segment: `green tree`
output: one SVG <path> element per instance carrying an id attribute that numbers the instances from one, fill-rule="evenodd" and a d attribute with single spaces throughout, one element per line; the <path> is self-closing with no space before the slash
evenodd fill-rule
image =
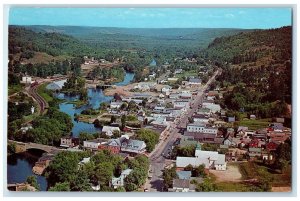
<path id="1" fill-rule="evenodd" d="M 48 180 L 50 184 L 50 185 L 59 182 L 63 183 L 64 182 L 68 182 L 68 183 L 72 181 L 77 177 L 78 171 L 78 164 L 83 157 L 79 157 L 81 156 L 75 152 L 63 151 L 59 153 L 58 153 L 51 162 L 48 168 L 47 169 Z"/>
<path id="2" fill-rule="evenodd" d="M 178 177 L 178 176 L 176 172 L 176 167 L 173 167 L 169 169 L 164 169 L 163 174 L 164 187 L 165 189 L 172 188 L 173 186 L 173 179 L 179 178 Z"/>
<path id="3" fill-rule="evenodd" d="M 59 182 L 55 184 L 55 186 L 49 188 L 49 191 L 59 192 L 64 191 L 70 191 L 70 186 L 68 182 L 65 182 L 61 183 Z"/>
<path id="4" fill-rule="evenodd" d="M 79 191 L 83 192 L 86 191 L 90 191 L 92 190 L 91 185 L 89 182 L 89 179 L 87 173 L 83 172 L 78 173 L 74 180 L 70 182 L 70 185 L 71 191 Z"/>
<path id="5" fill-rule="evenodd" d="M 216 184 L 213 183 L 212 179 L 208 178 L 205 178 L 202 183 L 198 184 L 196 187 L 196 191 L 199 192 L 214 192 L 218 190 Z"/>
<path id="6" fill-rule="evenodd" d="M 36 177 L 32 175 L 33 176 L 28 176 L 26 180 L 26 182 L 35 188 L 37 189 L 35 190 L 40 190 L 40 187 L 37 182 L 37 178 Z"/>
<path id="7" fill-rule="evenodd" d="M 200 165 L 192 170 L 192 175 L 195 177 L 197 177 L 204 176 L 202 177 L 206 176 L 205 169 L 205 165 L 203 164 L 201 165 Z"/>
<path id="8" fill-rule="evenodd" d="M 122 115 L 121 120 L 121 128 L 124 129 L 126 125 L 126 116 L 124 115 Z"/>
<path id="9" fill-rule="evenodd" d="M 141 129 L 136 132 L 136 138 L 145 142 L 146 144 L 146 149 L 149 153 L 150 152 L 154 149 L 156 144 L 158 143 L 159 139 L 159 134 L 151 130 L 147 129 Z"/>

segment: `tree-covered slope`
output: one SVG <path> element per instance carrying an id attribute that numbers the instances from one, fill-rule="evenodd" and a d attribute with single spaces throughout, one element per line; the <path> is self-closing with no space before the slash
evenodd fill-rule
<path id="1" fill-rule="evenodd" d="M 253 62 L 261 60 L 264 58 L 274 62 L 279 61 L 285 61 L 291 59 L 292 32 L 292 27 L 282 27 L 282 28 L 266 30 L 258 30 L 251 32 L 246 33 L 244 32 L 232 36 L 226 37 L 221 37 L 214 39 L 212 43 L 210 43 L 208 47 L 204 52 L 205 56 L 212 59 L 217 59 L 222 62 L 226 61 L 231 63 L 236 64 L 247 62 Z"/>
<path id="2" fill-rule="evenodd" d="M 28 59 L 33 57 L 35 52 L 43 52 L 49 55 L 54 56 L 66 55 L 71 56 L 82 55 L 86 52 L 93 51 L 90 47 L 78 40 L 73 37 L 66 35 L 58 33 L 47 33 L 35 32 L 31 30 L 22 27 L 16 26 L 9 26 L 9 55 L 22 54 L 20 56 Z"/>
<path id="3" fill-rule="evenodd" d="M 283 28 L 256 31 L 249 33 L 243 33 L 233 36 L 217 38 L 209 45 L 207 49 L 202 52 L 203 56 L 215 62 L 223 68 L 223 72 L 217 79 L 217 84 L 221 87 L 227 89 L 224 95 L 224 100 L 220 102 L 223 106 L 235 111 L 243 111 L 254 114 L 260 117 L 264 117 L 287 116 L 286 103 L 291 104 L 292 72 L 292 27 L 281 27 Z"/>
<path id="4" fill-rule="evenodd" d="M 53 33 L 60 33 L 72 36 L 97 47 L 102 47 L 118 49 L 127 49 L 131 48 L 151 50 L 156 49 L 180 48 L 197 49 L 205 48 L 213 39 L 217 37 L 233 35 L 243 31 L 247 32 L 252 30 L 222 28 L 124 28 L 102 27 L 93 27 L 71 26 L 43 26 L 38 25 L 34 26 L 27 26 L 25 27 L 36 32 Z"/>

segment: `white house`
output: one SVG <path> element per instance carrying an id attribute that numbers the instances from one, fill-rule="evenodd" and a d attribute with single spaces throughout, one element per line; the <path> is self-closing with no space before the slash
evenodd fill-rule
<path id="1" fill-rule="evenodd" d="M 154 72 L 152 73 L 148 76 L 150 80 L 151 80 L 155 79 L 156 75 L 156 73 Z"/>
<path id="2" fill-rule="evenodd" d="M 124 102 L 111 102 L 110 104 L 110 108 L 113 109 L 119 109 L 123 103 Z"/>
<path id="3" fill-rule="evenodd" d="M 146 150 L 146 145 L 144 141 L 136 140 L 134 140 L 126 138 L 127 139 L 123 139 L 121 145 L 121 151 L 124 152 L 132 153 L 136 154 L 140 154 L 145 152 Z"/>
<path id="4" fill-rule="evenodd" d="M 132 169 L 127 169 L 123 171 L 122 171 L 121 175 L 118 177 L 117 178 L 115 177 L 112 178 L 110 183 L 111 187 L 113 187 L 115 189 L 119 187 L 123 187 L 124 185 L 124 180 L 132 171 Z"/>
<path id="5" fill-rule="evenodd" d="M 202 83 L 201 79 L 197 78 L 190 78 L 188 84 L 191 86 L 197 86 L 201 85 L 201 81 Z"/>
<path id="6" fill-rule="evenodd" d="M 173 104 L 175 109 L 188 108 L 190 104 L 190 102 L 189 101 L 181 100 L 177 100 L 179 101 L 174 101 L 174 103 Z"/>
<path id="7" fill-rule="evenodd" d="M 182 69 L 175 69 L 174 74 L 180 74 L 184 71 Z"/>
<path id="8" fill-rule="evenodd" d="M 205 108 L 206 108 L 210 109 L 212 113 L 220 112 L 221 108 L 219 104 L 215 104 L 210 102 L 203 102 L 202 106 Z"/>
<path id="9" fill-rule="evenodd" d="M 182 91 L 180 95 L 181 98 L 186 99 L 191 99 L 192 97 L 192 93 L 189 91 Z"/>
<path id="10" fill-rule="evenodd" d="M 209 116 L 211 114 L 211 110 L 207 108 L 200 108 L 197 112 L 197 114 Z"/>
<path id="11" fill-rule="evenodd" d="M 202 122 L 193 122 L 195 123 L 188 124 L 187 127 L 187 131 L 190 132 L 194 132 L 209 133 L 217 134 L 218 130 L 217 128 L 211 127 L 206 127 L 206 125 Z"/>
<path id="12" fill-rule="evenodd" d="M 97 138 L 99 139 L 96 139 L 84 141 L 83 147 L 87 149 L 97 150 L 100 144 L 105 143 L 109 140 L 103 139 Z"/>
<path id="13" fill-rule="evenodd" d="M 31 84 L 32 82 L 32 78 L 29 76 L 23 76 L 21 82 L 22 83 L 27 84 Z"/>
<path id="14" fill-rule="evenodd" d="M 104 126 L 103 125 L 102 132 L 104 133 L 108 136 L 112 136 L 114 131 L 118 131 L 119 133 L 122 131 L 120 131 L 119 127 Z"/>
<path id="15" fill-rule="evenodd" d="M 225 160 L 225 155 L 223 154 L 219 154 L 218 152 L 212 151 L 202 151 L 201 148 L 200 144 L 197 144 L 197 146 L 195 152 L 195 157 L 177 157 L 176 160 L 176 167 L 179 168 L 183 168 L 187 166 L 187 165 L 191 165 L 194 167 L 196 167 L 203 164 L 207 169 L 224 170 L 226 170 L 227 163 Z"/>
<path id="16" fill-rule="evenodd" d="M 207 116 L 200 114 L 196 114 L 192 116 L 194 122 L 200 122 L 206 124 L 210 123 L 209 122 L 209 118 Z"/>
<path id="17" fill-rule="evenodd" d="M 86 164 L 90 162 L 90 157 L 86 157 L 88 158 L 84 158 L 77 164 L 80 166 Z"/>
<path id="18" fill-rule="evenodd" d="M 165 86 L 161 89 L 161 92 L 165 94 L 169 93 L 172 88 L 171 86 L 167 85 Z"/>

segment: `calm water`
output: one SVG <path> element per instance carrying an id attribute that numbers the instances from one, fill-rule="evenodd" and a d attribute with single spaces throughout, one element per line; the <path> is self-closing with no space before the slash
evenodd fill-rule
<path id="1" fill-rule="evenodd" d="M 73 136 L 78 136 L 80 132 L 83 132 L 94 133 L 102 130 L 99 128 L 95 128 L 93 124 L 86 123 L 82 122 L 78 122 L 74 120 L 74 115 L 75 113 L 79 114 L 84 110 L 88 108 L 92 108 L 95 109 L 99 108 L 100 104 L 103 102 L 108 102 L 112 100 L 114 98 L 111 96 L 106 96 L 104 95 L 102 90 L 100 89 L 94 89 L 90 88 L 88 90 L 89 104 L 76 109 L 73 104 L 63 103 L 59 104 L 60 111 L 64 112 L 71 116 L 74 125 L 72 129 Z M 118 86 L 123 86 L 128 84 L 132 81 L 134 77 L 134 73 L 126 73 L 126 74 L 123 81 L 118 83 L 114 84 Z M 65 100 L 70 101 L 74 100 L 78 98 L 78 96 L 69 96 L 62 94 L 58 94 L 57 97 Z"/>
<path id="2" fill-rule="evenodd" d="M 74 136 L 78 136 L 80 132 L 85 132 L 92 133 L 102 130 L 98 128 L 95 128 L 93 124 L 84 123 L 82 122 L 78 122 L 74 121 L 74 115 L 75 113 L 79 114 L 82 110 L 89 108 L 94 108 L 94 109 L 98 108 L 102 102 L 109 102 L 114 97 L 109 96 L 105 96 L 102 91 L 103 90 L 97 89 L 88 89 L 89 104 L 77 109 L 75 108 L 73 104 L 61 103 L 59 106 L 61 111 L 66 113 L 71 116 L 74 124 L 72 131 Z M 15 154 L 8 156 L 8 164 L 7 168 L 8 174 L 8 183 L 14 183 L 18 182 L 20 183 L 25 182 L 28 176 L 33 175 L 32 168 L 37 160 L 42 155 L 35 150 L 35 153 L 27 152 L 19 154 Z M 34 175 L 37 177 L 37 181 L 42 191 L 46 191 L 48 183 L 45 177 Z M 134 74 L 130 73 L 126 73 L 124 80 L 121 82 L 115 84 L 121 86 L 129 84 L 133 80 Z M 61 93 L 55 95 L 59 98 L 68 101 L 76 100 L 79 96 L 67 96 Z"/>
<path id="3" fill-rule="evenodd" d="M 25 182 L 28 176 L 33 175 L 32 168 L 33 167 L 35 163 L 41 155 L 41 154 L 36 152 L 32 153 L 30 152 L 26 152 L 24 153 L 14 154 L 7 157 L 8 164 L 7 169 L 7 175 L 8 183 L 21 183 Z M 43 176 L 39 176 L 35 175 L 37 179 L 37 181 L 40 187 L 40 190 L 45 191 L 47 190 L 47 181 L 45 177 Z"/>

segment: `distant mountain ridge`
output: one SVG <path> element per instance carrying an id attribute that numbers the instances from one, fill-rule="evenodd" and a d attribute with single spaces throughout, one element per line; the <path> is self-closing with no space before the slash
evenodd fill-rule
<path id="1" fill-rule="evenodd" d="M 186 48 L 191 48 L 195 49 L 204 48 L 217 37 L 233 35 L 242 32 L 248 32 L 254 30 L 246 29 L 214 28 L 124 28 L 102 27 L 65 26 L 30 25 L 32 26 L 21 26 L 37 33 L 58 33 L 72 36 L 83 42 L 88 43 L 93 46 L 97 47 L 105 45 L 108 48 L 130 48 L 153 49 L 159 46 L 168 48 L 176 46 L 182 46 Z"/>

